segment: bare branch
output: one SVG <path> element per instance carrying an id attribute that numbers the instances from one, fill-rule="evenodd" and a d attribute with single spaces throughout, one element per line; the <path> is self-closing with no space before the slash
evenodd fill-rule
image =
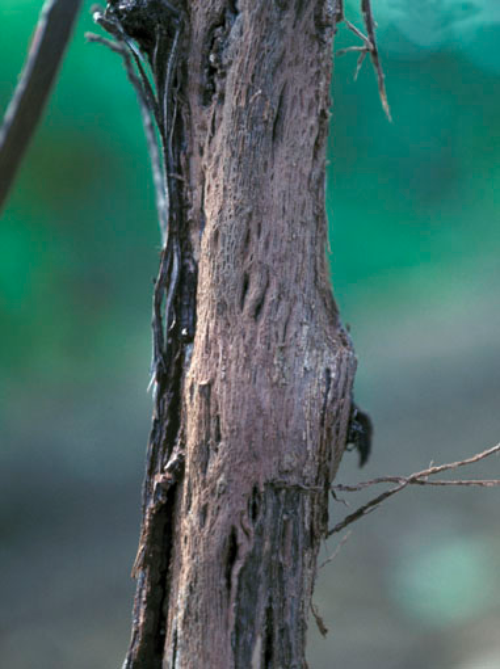
<path id="1" fill-rule="evenodd" d="M 435 474 L 456 469 L 463 466 L 474 464 L 496 453 L 500 453 L 500 443 L 493 447 L 461 461 L 431 467 L 415 473 L 407 477 L 399 476 L 392 476 L 380 477 L 359 483 L 353 486 L 338 485 L 334 486 L 334 490 L 342 492 L 356 492 L 368 487 L 378 484 L 385 483 L 400 483 L 405 482 L 409 484 L 420 484 L 447 485 L 452 483 L 456 484 L 463 485 L 463 481 L 458 482 L 446 481 L 438 481 L 430 482 L 422 480 Z M 473 483 L 477 485 L 487 482 L 478 480 L 476 481 L 467 481 L 467 483 Z"/>
<path id="2" fill-rule="evenodd" d="M 353 24 L 349 20 L 343 19 L 347 27 L 358 37 L 363 41 L 364 47 L 360 47 L 369 51 L 373 49 L 373 43 Z"/>
<path id="3" fill-rule="evenodd" d="M 358 59 L 354 76 L 354 81 L 357 81 L 357 79 L 365 58 L 367 54 L 367 50 L 363 50 L 360 54 L 358 58 Z"/>
<path id="4" fill-rule="evenodd" d="M 403 489 L 408 485 L 408 482 L 404 482 L 399 485 L 379 495 L 360 507 L 354 512 L 348 515 L 340 522 L 335 525 L 332 529 L 328 531 L 327 536 L 331 536 L 335 533 L 339 532 L 352 523 L 375 510 L 382 502 Z"/>
<path id="5" fill-rule="evenodd" d="M 369 52 L 373 65 L 377 75 L 379 95 L 384 110 L 390 122 L 392 119 L 387 97 L 385 85 L 385 76 L 380 61 L 375 34 L 375 23 L 371 8 L 370 0 L 361 0 L 361 9 L 363 16 L 368 38 L 371 44 Z"/>
<path id="6" fill-rule="evenodd" d="M 377 77 L 379 96 L 384 110 L 389 121 L 392 121 L 392 119 L 385 86 L 385 76 L 381 64 L 375 34 L 376 25 L 371 8 L 370 0 L 361 0 L 361 10 L 367 34 L 366 36 L 353 24 L 345 17 L 343 5 L 338 22 L 344 21 L 348 29 L 364 42 L 362 46 L 353 46 L 341 49 L 336 54 L 336 56 L 341 56 L 347 53 L 356 51 L 360 53 L 357 63 L 354 78 L 356 80 L 365 58 L 369 54 Z"/>
<path id="7" fill-rule="evenodd" d="M 428 481 L 420 480 L 410 481 L 410 483 L 418 485 L 443 486 L 458 486 L 483 487 L 487 488 L 500 486 L 500 479 L 491 479 L 477 480 L 471 479 L 473 480 L 442 480 Z"/>
<path id="8" fill-rule="evenodd" d="M 351 535 L 351 531 L 348 531 L 342 538 L 331 555 L 319 565 L 318 570 L 320 570 L 335 559 L 338 555 L 342 549 L 344 545 L 349 539 Z"/>
<path id="9" fill-rule="evenodd" d="M 47 0 L 43 5 L 21 77 L 6 112 L 0 131 L 0 212 L 5 202 L 24 154 L 39 122 L 72 31 L 82 0 Z"/>
<path id="10" fill-rule="evenodd" d="M 337 57 L 342 56 L 348 53 L 353 52 L 360 52 L 363 54 L 365 54 L 367 50 L 365 46 L 351 46 L 349 47 L 343 48 L 337 51 L 335 54 Z"/>
<path id="11" fill-rule="evenodd" d="M 380 494 L 348 515 L 328 532 L 327 537 L 342 530 L 352 523 L 376 509 L 382 502 L 410 485 L 458 486 L 481 487 L 488 488 L 500 486 L 500 479 L 441 480 L 428 481 L 428 478 L 436 474 L 474 464 L 490 456 L 500 452 L 500 443 L 495 446 L 463 460 L 437 466 L 433 466 L 406 477 L 394 476 L 381 477 L 360 483 L 354 486 L 342 485 L 333 486 L 332 491 L 333 496 L 337 492 L 357 492 L 374 485 L 386 483 L 396 483 L 396 486 Z"/>
<path id="12" fill-rule="evenodd" d="M 311 610 L 317 626 L 318 630 L 323 637 L 326 637 L 328 633 L 328 628 L 321 617 L 315 604 L 311 601 Z"/>

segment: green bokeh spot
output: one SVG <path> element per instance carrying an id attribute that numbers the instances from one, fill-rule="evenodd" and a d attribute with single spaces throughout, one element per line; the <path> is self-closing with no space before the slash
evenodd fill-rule
<path id="1" fill-rule="evenodd" d="M 401 608 L 407 613 L 432 627 L 458 624 L 476 616 L 490 603 L 491 590 L 490 585 L 493 579 L 492 567 L 487 558 L 486 547 L 483 543 L 457 539 L 453 539 L 441 544 L 423 547 L 419 552 L 403 556 L 394 574 L 394 596 Z"/>

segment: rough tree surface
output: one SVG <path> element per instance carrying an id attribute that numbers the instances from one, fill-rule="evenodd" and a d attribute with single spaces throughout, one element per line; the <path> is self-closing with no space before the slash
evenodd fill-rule
<path id="1" fill-rule="evenodd" d="M 178 322 L 169 329 L 172 363 L 158 383 L 156 408 L 149 448 L 145 502 L 132 640 L 125 666 L 129 668 L 293 669 L 305 667 L 305 641 L 319 545 L 326 531 L 329 486 L 344 451 L 356 360 L 349 340 L 342 327 L 330 287 L 326 262 L 325 149 L 329 120 L 332 43 L 340 8 L 331 0 L 187 0 L 183 8 L 184 24 L 174 82 L 178 108 L 172 133 L 176 165 L 174 203 L 178 200 L 183 282 L 197 274 L 195 337 L 183 340 Z M 163 496 L 154 495 L 157 486 L 163 485 Z M 177 305 L 182 315 L 182 290 Z"/>

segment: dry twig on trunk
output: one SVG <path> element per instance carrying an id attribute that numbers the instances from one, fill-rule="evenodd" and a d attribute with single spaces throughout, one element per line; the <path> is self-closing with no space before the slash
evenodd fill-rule
<path id="1" fill-rule="evenodd" d="M 460 467 L 474 464 L 490 456 L 500 452 L 500 443 L 495 446 L 463 460 L 437 466 L 432 466 L 407 477 L 399 476 L 392 476 L 380 477 L 354 485 L 336 485 L 332 487 L 332 495 L 336 498 L 336 492 L 358 492 L 371 486 L 386 483 L 397 483 L 395 487 L 385 491 L 369 501 L 347 516 L 328 531 L 328 537 L 341 531 L 349 525 L 378 508 L 382 502 L 410 485 L 457 486 L 482 487 L 486 488 L 500 486 L 500 479 L 439 480 L 430 481 L 428 477 L 447 471 L 454 470 Z"/>

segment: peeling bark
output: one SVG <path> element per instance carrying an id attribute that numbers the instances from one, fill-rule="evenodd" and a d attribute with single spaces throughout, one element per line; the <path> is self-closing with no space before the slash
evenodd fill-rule
<path id="1" fill-rule="evenodd" d="M 176 86 L 179 109 L 172 140 L 177 143 L 177 184 L 182 220 L 181 246 L 197 269 L 196 330 L 193 342 L 182 340 L 180 324 L 172 324 L 170 366 L 158 385 L 155 419 L 150 440 L 145 497 L 142 551 L 137 566 L 138 583 L 132 643 L 125 666 L 131 669 L 167 668 L 268 669 L 305 667 L 306 632 L 320 541 L 327 531 L 328 491 L 345 447 L 356 361 L 350 341 L 343 329 L 331 291 L 325 255 L 327 229 L 324 199 L 326 137 L 328 132 L 333 38 L 339 9 L 333 0 L 187 0 Z M 182 321 L 182 297 L 176 299 Z"/>

